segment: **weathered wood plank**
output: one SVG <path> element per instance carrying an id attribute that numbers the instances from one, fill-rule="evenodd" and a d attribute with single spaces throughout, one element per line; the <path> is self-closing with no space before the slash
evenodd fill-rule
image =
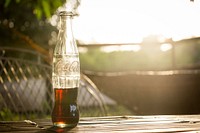
<path id="1" fill-rule="evenodd" d="M 10 132 L 23 133 L 25 132 L 30 133 L 35 132 L 42 133 L 55 131 L 56 132 L 75 132 L 79 133 L 84 132 L 148 132 L 200 132 L 200 115 L 179 115 L 159 116 L 153 115 L 155 116 L 122 116 L 100 117 L 89 117 L 81 118 L 81 119 L 77 127 L 72 129 L 64 129 L 53 127 L 50 119 L 39 119 L 34 121 L 34 122 L 26 120 L 25 121 L 9 122 L 0 122 L 0 132 Z"/>

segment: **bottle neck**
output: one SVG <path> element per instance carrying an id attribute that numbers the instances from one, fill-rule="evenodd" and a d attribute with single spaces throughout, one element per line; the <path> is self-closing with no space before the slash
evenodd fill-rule
<path id="1" fill-rule="evenodd" d="M 54 54 L 59 54 L 64 55 L 68 54 L 72 55 L 72 54 L 76 55 L 78 54 L 78 50 L 76 42 L 73 35 L 72 24 L 72 20 L 73 16 L 72 12 L 71 14 L 67 12 L 61 12 L 60 15 L 60 25 L 59 32 L 57 40 L 57 44 L 56 45 Z"/>
<path id="2" fill-rule="evenodd" d="M 60 16 L 61 21 L 60 19 L 60 21 L 61 25 L 59 26 L 61 26 L 59 31 L 60 33 L 58 34 L 63 35 L 69 39 L 74 39 L 73 35 L 72 24 L 72 16 Z"/>

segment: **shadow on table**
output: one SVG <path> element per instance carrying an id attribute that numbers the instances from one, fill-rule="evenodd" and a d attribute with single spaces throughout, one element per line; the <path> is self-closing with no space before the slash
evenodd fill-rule
<path id="1" fill-rule="evenodd" d="M 38 133 L 53 133 L 51 132 L 60 133 L 64 133 L 68 132 L 76 127 L 68 128 L 70 127 L 66 128 L 60 128 L 55 126 L 51 126 L 51 127 L 45 129 L 37 132 Z"/>

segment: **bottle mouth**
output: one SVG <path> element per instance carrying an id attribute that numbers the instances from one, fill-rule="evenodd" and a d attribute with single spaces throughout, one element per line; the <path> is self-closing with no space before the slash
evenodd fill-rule
<path id="1" fill-rule="evenodd" d="M 71 11 L 60 11 L 59 14 L 61 16 L 78 16 L 78 14 Z"/>

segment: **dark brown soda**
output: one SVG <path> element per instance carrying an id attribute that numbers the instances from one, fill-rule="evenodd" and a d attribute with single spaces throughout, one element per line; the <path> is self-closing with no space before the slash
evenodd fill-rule
<path id="1" fill-rule="evenodd" d="M 52 121 L 54 126 L 57 126 L 62 128 L 65 127 L 74 127 L 78 124 L 79 120 L 79 112 L 77 104 L 77 102 L 78 88 L 55 88 L 54 90 L 55 100 L 54 107 L 52 113 Z"/>

